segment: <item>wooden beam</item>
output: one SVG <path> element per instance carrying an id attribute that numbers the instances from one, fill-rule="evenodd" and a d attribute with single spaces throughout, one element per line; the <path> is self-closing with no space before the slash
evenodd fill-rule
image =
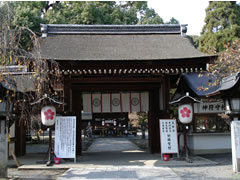
<path id="1" fill-rule="evenodd" d="M 129 90 L 136 91 L 147 91 L 153 89 L 154 87 L 159 88 L 161 83 L 157 82 L 159 83 L 110 83 L 112 84 L 106 83 L 100 83 L 102 84 L 97 83 L 85 84 L 86 83 L 80 84 L 79 83 L 75 84 L 73 82 L 72 87 L 75 89 L 81 91 L 116 91 L 116 92 Z"/>
<path id="2" fill-rule="evenodd" d="M 140 82 L 138 83 L 145 82 L 150 83 L 154 82 L 159 83 L 162 81 L 163 77 L 160 75 L 161 76 L 145 77 L 108 77 L 87 77 L 89 78 L 79 77 L 73 78 L 72 77 L 71 82 L 76 83 L 109 83 L 124 82 L 128 83 L 135 82 Z"/>
<path id="3" fill-rule="evenodd" d="M 67 111 L 70 112 L 70 95 L 71 83 L 69 78 L 65 76 L 64 77 L 63 83 L 64 85 L 64 89 L 63 93 L 64 99 L 64 105 L 65 103 L 64 107 L 64 111 L 67 112 Z"/>

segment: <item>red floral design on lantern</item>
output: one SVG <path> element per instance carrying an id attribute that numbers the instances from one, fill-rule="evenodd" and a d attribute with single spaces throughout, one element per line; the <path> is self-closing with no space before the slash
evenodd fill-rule
<path id="1" fill-rule="evenodd" d="M 55 113 L 50 109 L 47 109 L 44 113 L 46 120 L 50 120 L 48 119 L 53 120 L 54 118 Z"/>
<path id="2" fill-rule="evenodd" d="M 180 111 L 182 118 L 186 118 L 185 117 L 189 118 L 190 116 L 191 110 L 186 107 L 184 107 L 184 108 L 180 110 Z"/>

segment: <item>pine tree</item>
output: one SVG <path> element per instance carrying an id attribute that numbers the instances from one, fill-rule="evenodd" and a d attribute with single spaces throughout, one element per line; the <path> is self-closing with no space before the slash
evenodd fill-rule
<path id="1" fill-rule="evenodd" d="M 230 43 L 234 40 L 240 37 L 240 6 L 234 1 L 222 1 L 220 2 L 216 1 L 212 1 L 208 3 L 210 4 L 206 10 L 205 24 L 202 30 L 202 35 L 200 39 L 200 50 L 203 52 L 208 52 L 214 49 L 216 52 L 220 52 L 224 50 L 225 48 L 225 44 Z"/>

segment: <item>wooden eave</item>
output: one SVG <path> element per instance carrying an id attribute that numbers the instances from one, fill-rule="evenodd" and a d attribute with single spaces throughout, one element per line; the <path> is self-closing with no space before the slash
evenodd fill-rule
<path id="1" fill-rule="evenodd" d="M 115 61 L 117 60 L 111 61 L 96 61 L 92 60 L 90 61 L 73 61 L 65 60 L 57 61 L 60 65 L 60 72 L 64 75 L 96 75 L 100 76 L 109 75 L 149 75 L 172 74 L 180 74 L 186 72 L 195 72 L 199 71 L 206 70 L 206 65 L 210 60 L 209 56 L 204 58 L 200 57 L 202 58 L 183 59 L 163 60 L 159 61 L 155 60 L 133 60 Z M 53 72 L 55 71 L 51 70 Z"/>

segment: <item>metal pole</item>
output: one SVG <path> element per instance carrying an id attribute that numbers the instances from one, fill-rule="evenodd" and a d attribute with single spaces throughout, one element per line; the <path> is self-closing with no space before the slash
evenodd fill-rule
<path id="1" fill-rule="evenodd" d="M 187 144 L 187 134 L 186 127 L 188 126 L 184 125 L 184 147 L 186 155 L 186 157 L 185 157 L 187 162 L 192 163 L 191 159 L 189 157 L 189 150 Z"/>
<path id="2" fill-rule="evenodd" d="M 49 166 L 51 165 L 51 161 L 52 147 L 52 130 L 50 126 L 49 131 L 49 149 L 48 154 L 49 152 L 48 161 L 46 165 Z"/>
<path id="3" fill-rule="evenodd" d="M 188 154 L 187 145 L 187 138 L 186 129 L 186 125 L 182 125 L 184 126 L 184 147 L 185 153 L 186 157 L 185 155 L 187 161 L 188 158 Z"/>

